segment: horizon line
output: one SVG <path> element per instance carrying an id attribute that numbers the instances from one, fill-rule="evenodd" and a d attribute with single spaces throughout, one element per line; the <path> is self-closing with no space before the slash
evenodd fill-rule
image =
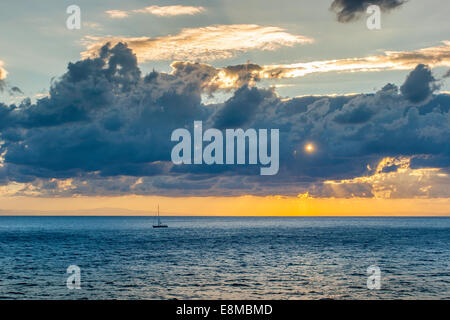
<path id="1" fill-rule="evenodd" d="M 409 216 L 405 215 L 375 215 L 371 216 L 353 215 L 297 215 L 299 216 L 291 215 L 175 215 L 159 216 L 162 217 L 205 217 L 218 218 L 222 217 L 239 218 L 450 218 L 450 214 L 448 215 L 431 215 L 433 216 L 418 215 L 414 216 L 414 215 Z M 0 215 L 0 219 L 2 217 L 155 217 L 152 215 L 72 215 L 40 215 L 36 214 L 14 215 Z"/>

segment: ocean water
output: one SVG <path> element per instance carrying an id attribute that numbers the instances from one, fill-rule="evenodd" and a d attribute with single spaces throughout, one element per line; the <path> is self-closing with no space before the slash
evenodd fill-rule
<path id="1" fill-rule="evenodd" d="M 277 218 L 167 217 L 162 220 L 169 225 L 169 229 L 153 229 L 154 218 L 149 217 L 0 217 L 0 299 L 450 299 L 450 218 Z M 68 265 L 78 265 L 81 270 L 81 290 L 69 290 L 66 285 Z M 367 267 L 377 265 L 381 271 L 380 290 L 367 289 Z"/>

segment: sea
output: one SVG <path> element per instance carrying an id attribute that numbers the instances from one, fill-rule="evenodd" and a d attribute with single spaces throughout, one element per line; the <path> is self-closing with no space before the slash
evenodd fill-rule
<path id="1" fill-rule="evenodd" d="M 257 299 L 450 299 L 450 218 L 276 217 L 160 217 L 170 227 L 157 229 L 152 227 L 155 222 L 154 217 L 60 217 L 0 216 L 0 299 Z"/>

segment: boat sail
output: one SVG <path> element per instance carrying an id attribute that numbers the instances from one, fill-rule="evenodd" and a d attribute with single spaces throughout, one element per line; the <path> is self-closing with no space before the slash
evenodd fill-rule
<path id="1" fill-rule="evenodd" d="M 159 206 L 158 204 L 157 217 L 157 222 L 156 226 L 154 223 L 153 228 L 168 228 L 168 225 L 164 224 L 161 223 L 159 211 Z"/>

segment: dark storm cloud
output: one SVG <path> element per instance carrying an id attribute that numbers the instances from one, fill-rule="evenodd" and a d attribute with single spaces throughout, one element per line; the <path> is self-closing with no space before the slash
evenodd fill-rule
<path id="1" fill-rule="evenodd" d="M 175 128 L 205 117 L 209 111 L 200 105 L 200 92 L 199 83 L 195 81 L 177 83 L 176 79 L 143 79 L 137 66 L 136 59 L 129 49 L 120 44 L 112 48 L 104 47 L 99 58 L 85 60 L 69 64 L 67 73 L 51 87 L 49 98 L 39 99 L 35 105 L 26 100 L 20 105 L 0 105 L 0 126 L 5 143 L 1 150 L 8 150 L 4 161 L 19 167 L 15 172 L 18 176 L 50 177 L 55 175 L 68 177 L 78 174 L 95 171 L 102 175 L 126 174 L 137 175 L 152 175 L 160 172 L 163 168 L 149 165 L 154 161 L 163 160 L 170 160 L 170 133 Z"/>
<path id="2" fill-rule="evenodd" d="M 18 94 L 23 94 L 22 90 L 19 87 L 15 86 L 10 88 L 10 93 L 11 95 Z"/>
<path id="3" fill-rule="evenodd" d="M 230 128 L 237 128 L 245 126 L 250 123 L 256 114 L 263 112 L 263 110 L 259 109 L 263 102 L 267 99 L 273 98 L 273 93 L 269 91 L 260 90 L 255 87 L 250 88 L 246 85 L 244 85 L 235 92 L 232 98 L 229 99 L 217 112 L 214 116 L 214 127 L 219 129 Z"/>
<path id="4" fill-rule="evenodd" d="M 312 96 L 283 100 L 271 89 L 263 89 L 252 86 L 246 81 L 223 103 L 204 105 L 201 101 L 201 94 L 212 94 L 219 88 L 214 86 L 215 69 L 206 65 L 179 62 L 174 65 L 174 71 L 169 74 L 154 71 L 147 75 L 141 75 L 134 54 L 124 45 L 120 44 L 114 47 L 104 46 L 98 58 L 84 60 L 69 64 L 67 72 L 51 86 L 49 97 L 38 100 L 34 105 L 27 99 L 19 105 L 0 104 L 0 128 L 4 161 L 0 171 L 0 183 L 5 184 L 12 181 L 30 183 L 30 187 L 49 195 L 62 194 L 154 194 L 175 195 L 295 194 L 307 191 L 314 195 L 331 195 L 330 186 L 320 184 L 325 180 L 348 179 L 373 174 L 373 170 L 384 157 L 408 157 L 423 156 L 414 165 L 422 167 L 432 166 L 446 171 L 450 165 L 450 142 L 449 95 L 433 95 L 431 89 L 420 96 L 421 104 L 410 104 L 412 83 L 421 89 L 420 80 L 430 87 L 434 81 L 424 66 L 419 66 L 408 76 L 401 93 L 395 85 L 389 84 L 376 93 L 342 97 Z M 234 166 L 206 165 L 174 166 L 169 159 L 174 143 L 170 141 L 172 130 L 179 128 L 192 129 L 194 120 L 202 120 L 204 128 L 275 128 L 280 130 L 280 170 L 276 176 L 261 176 L 254 166 Z M 373 195 L 365 184 L 349 184 L 342 188 L 343 192 L 364 196 Z M 71 188 L 60 188 L 54 179 L 71 178 Z M 310 142 L 315 144 L 316 152 L 305 155 L 304 146 Z M 242 65 L 226 68 L 235 74 L 252 66 Z M 384 172 L 394 172 L 393 166 Z"/>
<path id="5" fill-rule="evenodd" d="M 413 103 L 420 103 L 428 99 L 435 90 L 439 89 L 439 86 L 436 81 L 429 67 L 420 63 L 407 77 L 405 83 L 400 87 L 401 92 L 405 97 L 408 100 Z"/>
<path id="6" fill-rule="evenodd" d="M 364 105 L 357 105 L 347 108 L 349 109 L 341 112 L 337 112 L 336 116 L 334 120 L 339 123 L 344 124 L 358 124 L 366 122 L 376 113 L 369 108 Z"/>
<path id="7" fill-rule="evenodd" d="M 358 19 L 366 10 L 369 5 L 378 5 L 382 11 L 388 11 L 395 8 L 399 7 L 404 4 L 408 0 L 334 0 L 331 5 L 330 9 L 336 13 L 338 21 L 343 23 L 352 21 Z"/>

